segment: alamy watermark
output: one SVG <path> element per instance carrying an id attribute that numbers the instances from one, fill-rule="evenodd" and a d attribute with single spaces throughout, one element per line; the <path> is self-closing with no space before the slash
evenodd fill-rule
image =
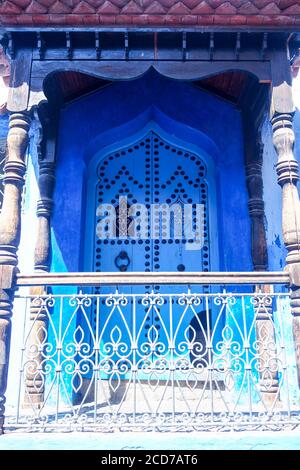
<path id="1" fill-rule="evenodd" d="M 135 240 L 144 239 L 166 239 L 185 240 L 185 248 L 188 250 L 199 250 L 203 248 L 204 241 L 205 221 L 205 206 L 202 204 L 188 204 L 174 203 L 170 205 L 166 203 L 145 205 L 140 203 L 128 205 L 126 196 L 119 196 L 119 203 L 116 207 L 111 204 L 100 204 L 97 208 L 96 215 L 99 219 L 96 226 L 96 234 L 99 239 L 131 239 Z"/>

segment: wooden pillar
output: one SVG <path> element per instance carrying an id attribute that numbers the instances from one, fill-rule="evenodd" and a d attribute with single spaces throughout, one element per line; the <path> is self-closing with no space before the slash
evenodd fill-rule
<path id="1" fill-rule="evenodd" d="M 248 204 L 251 223 L 251 250 L 253 267 L 254 271 L 266 271 L 268 266 L 268 261 L 266 237 L 264 220 L 265 216 L 264 208 L 263 193 L 262 166 L 262 157 L 257 161 L 253 161 L 246 164 L 246 176 L 249 198 Z"/>
<path id="2" fill-rule="evenodd" d="M 39 193 L 39 199 L 37 203 L 37 214 L 38 222 L 34 256 L 34 264 L 35 272 L 45 273 L 50 271 L 51 263 L 51 228 L 50 223 L 53 206 L 53 193 L 55 181 L 55 171 L 54 152 L 50 151 L 48 147 L 54 149 L 56 145 L 48 145 L 52 143 L 51 126 L 47 118 L 43 122 L 43 140 L 39 148 L 39 177 L 38 181 Z M 30 320 L 32 323 L 27 346 L 27 356 L 29 360 L 25 373 L 25 389 L 24 406 L 38 408 L 43 407 L 45 378 L 43 373 L 44 353 L 42 346 L 47 334 L 48 324 L 48 316 L 42 300 L 38 298 L 47 293 L 47 288 L 43 286 L 31 287 L 30 293 L 36 297 L 31 303 L 30 312 Z"/>
<path id="3" fill-rule="evenodd" d="M 287 250 L 286 267 L 290 274 L 291 282 L 291 303 L 293 319 L 293 331 L 295 346 L 298 376 L 298 382 L 300 387 L 300 208 L 297 184 L 299 179 L 298 170 L 298 163 L 293 152 L 294 140 L 294 132 L 292 127 L 293 113 L 275 113 L 271 120 L 273 128 L 273 142 L 278 155 L 278 162 L 276 166 L 276 170 L 278 178 L 278 182 L 282 189 L 282 227 L 284 243 Z"/>
<path id="4" fill-rule="evenodd" d="M 5 407 L 5 395 L 7 384 L 7 379 L 9 359 L 11 330 L 11 320 L 14 295 L 14 277 L 17 267 L 17 252 L 20 240 L 21 220 L 21 201 L 24 178 L 26 168 L 25 161 L 25 155 L 28 142 L 28 133 L 30 125 L 30 117 L 28 113 L 24 112 L 10 114 L 9 129 L 7 140 L 8 154 L 6 163 L 4 167 L 4 192 L 2 210 L 0 216 L 0 435 L 3 431 Z"/>
<path id="5" fill-rule="evenodd" d="M 256 337 L 258 349 L 258 368 L 260 376 L 260 387 L 261 397 L 265 405 L 272 406 L 275 400 L 278 399 L 278 389 L 279 385 L 278 376 L 278 370 L 276 358 L 276 348 L 272 304 L 269 300 L 270 286 L 261 286 L 256 289 L 257 297 L 255 307 L 255 319 Z M 246 165 L 246 170 L 247 184 L 249 196 L 249 213 L 252 223 L 252 258 L 254 271 L 266 271 L 268 266 L 268 261 L 266 237 L 264 219 L 265 215 L 264 210 L 262 168 L 262 157 L 263 147 L 258 139 L 256 151 L 256 158 L 251 162 Z"/>
<path id="6" fill-rule="evenodd" d="M 282 189 L 282 228 L 284 244 L 287 250 L 286 265 L 286 269 L 289 273 L 290 277 L 291 299 L 291 307 L 293 318 L 293 331 L 298 378 L 298 383 L 300 387 L 300 212 L 299 197 L 297 185 L 299 179 L 298 170 L 298 163 L 294 154 L 294 145 L 295 137 L 293 129 L 293 125 L 294 107 L 292 93 L 292 84 L 290 63 L 287 45 L 284 43 L 273 49 L 271 56 L 272 82 L 271 121 L 273 132 L 273 141 L 278 157 L 278 161 L 276 167 L 278 182 Z"/>
<path id="7" fill-rule="evenodd" d="M 263 194 L 263 179 L 262 175 L 263 153 L 263 144 L 261 138 L 261 125 L 266 108 L 268 92 L 267 88 L 251 79 L 249 87 L 249 91 L 243 104 L 243 124 L 245 140 L 245 162 L 246 178 L 249 200 L 248 199 L 249 214 L 251 221 L 251 252 L 254 271 L 266 271 L 268 267 L 268 257 L 265 224 L 265 216 Z M 279 387 L 277 362 L 275 358 L 275 335 L 272 305 L 268 296 L 270 292 L 270 286 L 257 286 L 255 291 L 257 295 L 254 307 L 255 315 L 255 324 L 258 361 L 258 367 L 260 378 L 259 384 L 262 402 L 267 406 L 271 406 L 278 397 L 278 387 Z"/>

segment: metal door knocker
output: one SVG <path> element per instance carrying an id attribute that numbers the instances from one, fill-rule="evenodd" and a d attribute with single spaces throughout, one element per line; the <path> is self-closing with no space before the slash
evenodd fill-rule
<path id="1" fill-rule="evenodd" d="M 114 261 L 115 262 L 115 266 L 122 272 L 128 271 L 127 270 L 127 269 L 130 263 L 130 260 L 126 252 L 125 251 L 121 251 Z"/>

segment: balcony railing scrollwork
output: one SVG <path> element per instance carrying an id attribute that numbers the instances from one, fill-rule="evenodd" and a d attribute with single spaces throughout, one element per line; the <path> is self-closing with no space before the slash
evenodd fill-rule
<path id="1" fill-rule="evenodd" d="M 285 273 L 258 273 L 75 273 L 18 275 L 18 284 L 21 288 L 16 300 L 16 308 L 24 310 L 23 338 L 19 350 L 19 364 L 18 391 L 15 403 L 8 406 L 5 427 L 9 429 L 33 429 L 96 430 L 102 431 L 121 430 L 147 430 L 152 429 L 183 430 L 276 429 L 295 427 L 300 423 L 299 398 L 291 328 L 290 299 L 287 287 L 288 277 Z M 31 295 L 26 292 L 26 286 L 47 285 L 44 295 Z M 203 285 L 210 286 L 210 292 L 203 292 Z"/>

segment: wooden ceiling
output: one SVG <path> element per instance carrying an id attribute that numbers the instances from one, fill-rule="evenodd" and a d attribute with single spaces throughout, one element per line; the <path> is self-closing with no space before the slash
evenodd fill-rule
<path id="1" fill-rule="evenodd" d="M 76 72 L 58 72 L 47 81 L 46 90 L 50 95 L 52 90 L 55 95 L 59 94 L 63 103 L 67 103 L 84 95 L 88 94 L 112 83 L 112 82 L 104 80 L 88 75 Z M 235 104 L 239 103 L 242 95 L 249 84 L 253 82 L 254 78 L 242 72 L 234 71 L 236 72 L 227 72 L 192 83 L 201 89 L 214 94 Z"/>

